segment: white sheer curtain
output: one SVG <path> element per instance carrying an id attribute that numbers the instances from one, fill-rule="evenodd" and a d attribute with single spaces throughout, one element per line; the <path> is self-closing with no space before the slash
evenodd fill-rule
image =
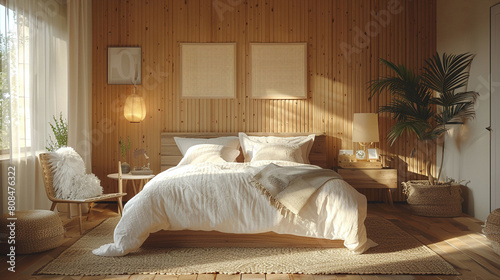
<path id="1" fill-rule="evenodd" d="M 92 61 L 92 10 L 91 5 L 92 1 L 86 0 L 73 0 L 68 2 L 69 53 L 69 69 L 68 116 L 69 126 L 68 145 L 74 148 L 82 157 L 86 165 L 87 174 L 91 172 L 91 128 L 92 104 L 91 100 L 92 92 L 92 79 L 91 75 Z"/>
<path id="2" fill-rule="evenodd" d="M 0 5 L 0 30 L 2 37 L 2 72 L 5 76 L 2 92 L 2 104 L 7 106 L 2 106 L 2 130 L 6 131 L 6 136 L 2 135 L 3 154 L 2 165 L 2 213 L 7 210 L 7 176 L 6 171 L 9 165 L 15 167 L 16 210 L 37 209 L 49 209 L 50 205 L 45 192 L 37 158 L 38 153 L 45 150 L 48 137 L 51 132 L 49 124 L 53 116 L 57 116 L 61 113 L 66 117 L 67 107 L 68 79 L 67 75 L 68 41 L 66 1 L 57 0 L 1 0 Z"/>

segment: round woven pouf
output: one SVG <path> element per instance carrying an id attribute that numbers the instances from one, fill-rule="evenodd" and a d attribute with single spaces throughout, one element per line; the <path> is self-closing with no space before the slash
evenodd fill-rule
<path id="1" fill-rule="evenodd" d="M 40 252 L 56 248 L 62 244 L 64 237 L 64 229 L 61 221 L 59 217 L 55 212 L 46 210 L 31 210 L 27 211 L 16 211 L 14 216 L 4 214 L 1 219 L 0 232 L 0 243 L 8 246 L 2 246 L 4 250 L 14 245 L 16 254 L 28 254 Z M 17 220 L 9 219 L 7 218 L 17 218 Z"/>
<path id="2" fill-rule="evenodd" d="M 488 216 L 483 229 L 483 232 L 490 241 L 491 241 L 493 249 L 496 253 L 500 255 L 500 208 L 495 210 Z"/>

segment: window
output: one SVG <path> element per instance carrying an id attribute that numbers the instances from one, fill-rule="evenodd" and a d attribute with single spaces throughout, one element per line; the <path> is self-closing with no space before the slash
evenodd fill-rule
<path id="1" fill-rule="evenodd" d="M 23 15 L 15 12 L 2 5 L 0 5 L 0 95 L 0 133 L 1 137 L 0 144 L 0 150 L 5 154 L 11 146 L 12 137 L 18 139 L 15 149 L 23 149 L 31 145 L 30 129 L 29 128 L 31 120 L 30 112 L 29 65 L 29 26 L 27 18 Z"/>

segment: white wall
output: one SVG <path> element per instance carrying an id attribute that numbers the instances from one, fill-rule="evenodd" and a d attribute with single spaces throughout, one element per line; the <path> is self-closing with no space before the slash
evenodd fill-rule
<path id="1" fill-rule="evenodd" d="M 490 46 L 490 23 L 489 19 L 490 7 L 500 1 L 497 0 L 437 0 L 437 49 L 439 53 L 445 52 L 455 54 L 469 52 L 476 55 L 471 66 L 468 90 L 474 90 L 480 93 L 476 106 L 476 118 L 465 125 L 455 128 L 447 134 L 446 139 L 443 174 L 454 179 L 469 181 L 467 190 L 464 194 L 465 201 L 464 206 L 464 211 L 482 220 L 486 219 L 490 211 L 490 134 L 485 128 L 490 125 L 490 113 L 489 109 L 490 99 L 489 85 L 490 81 Z M 437 160 L 440 162 L 440 152 Z"/>

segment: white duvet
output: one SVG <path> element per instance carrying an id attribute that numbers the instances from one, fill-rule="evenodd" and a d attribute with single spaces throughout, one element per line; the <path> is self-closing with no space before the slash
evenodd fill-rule
<path id="1" fill-rule="evenodd" d="M 319 238 L 344 240 L 344 245 L 354 253 L 362 253 L 376 244 L 367 238 L 364 223 L 367 211 L 366 197 L 358 192 L 343 180 L 335 179 L 329 181 L 313 194 L 299 213 L 300 219 L 294 222 L 286 218 L 274 207 L 270 204 L 269 199 L 250 183 L 252 177 L 269 163 L 269 160 L 250 163 L 207 163 L 179 166 L 161 173 L 145 185 L 143 190 L 126 203 L 123 215 L 114 232 L 114 243 L 104 245 L 97 249 L 93 250 L 94 254 L 102 256 L 123 256 L 139 248 L 151 233 L 161 230 L 214 230 L 227 233 L 260 233 L 272 231 L 277 233 Z M 273 162 L 279 165 L 300 165 L 293 162 Z"/>

